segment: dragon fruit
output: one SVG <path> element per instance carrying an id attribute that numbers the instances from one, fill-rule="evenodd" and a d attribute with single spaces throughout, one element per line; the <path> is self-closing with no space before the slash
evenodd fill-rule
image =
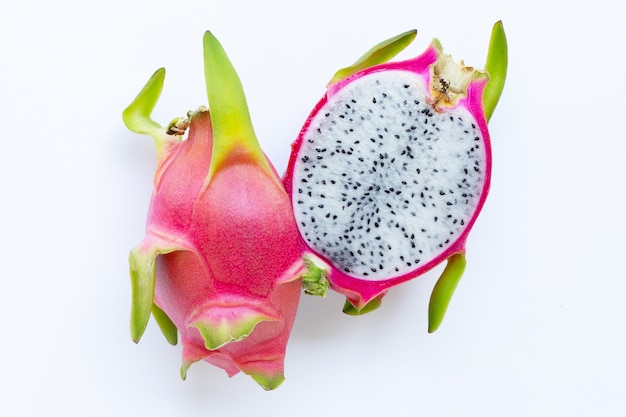
<path id="1" fill-rule="evenodd" d="M 249 375 L 265 389 L 274 389 L 282 382 L 286 345 L 294 321 L 301 290 L 301 278 L 306 269 L 302 258 L 301 245 L 289 199 L 275 170 L 263 153 L 255 136 L 241 82 L 221 45 L 210 32 L 206 32 L 203 39 L 206 83 L 210 110 L 202 107 L 185 118 L 176 119 L 165 128 L 150 118 L 162 90 L 165 71 L 159 68 L 123 114 L 124 123 L 133 132 L 152 135 L 157 147 L 157 166 L 145 237 L 129 254 L 132 287 L 131 336 L 136 343 L 140 339 L 152 314 L 168 341 L 175 345 L 180 334 L 183 350 L 182 379 L 193 362 L 204 360 L 223 369 L 231 376 L 241 371 Z"/>
<path id="2" fill-rule="evenodd" d="M 307 261 L 320 270 L 319 274 L 329 280 L 332 288 L 347 296 L 344 312 L 355 315 L 374 310 L 390 288 L 424 273 L 444 261 L 448 263 L 434 289 L 429 308 L 429 332 L 435 331 L 440 324 L 452 294 L 465 268 L 465 245 L 468 234 L 483 206 L 489 190 L 491 170 L 490 138 L 487 123 L 502 91 L 506 69 L 506 41 L 499 21 L 493 29 L 486 71 L 480 71 L 456 62 L 442 51 L 441 43 L 435 39 L 422 55 L 402 62 L 386 62 L 415 39 L 416 31 L 403 33 L 372 48 L 353 65 L 337 72 L 328 85 L 326 93 L 314 108 L 293 145 L 290 161 L 283 179 L 285 187 L 291 198 L 299 231 L 308 251 Z"/>

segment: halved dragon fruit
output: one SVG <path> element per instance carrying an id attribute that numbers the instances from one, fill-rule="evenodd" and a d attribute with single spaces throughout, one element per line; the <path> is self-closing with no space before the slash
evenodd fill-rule
<path id="1" fill-rule="evenodd" d="M 489 190 L 491 170 L 491 151 L 487 119 L 491 114 L 502 90 L 506 66 L 506 44 L 501 24 L 494 27 L 486 72 L 457 63 L 443 51 L 437 39 L 418 57 L 400 62 L 384 63 L 409 44 L 415 38 L 415 31 L 407 32 L 375 46 L 352 66 L 338 71 L 327 87 L 327 92 L 314 108 L 292 147 L 292 154 L 283 181 L 291 198 L 299 231 L 309 250 L 308 261 L 322 271 L 334 289 L 346 295 L 348 299 L 344 312 L 358 315 L 377 307 L 388 289 L 422 274 L 447 259 L 448 265 L 434 291 L 431 301 L 429 331 L 433 331 L 439 326 L 451 295 L 465 267 L 465 244 L 467 236 L 483 206 Z"/>
<path id="2" fill-rule="evenodd" d="M 145 238 L 130 254 L 132 292 L 131 335 L 135 342 L 139 341 L 152 314 L 170 343 L 175 344 L 179 332 L 183 347 L 182 378 L 192 363 L 203 360 L 222 368 L 231 376 L 242 370 L 266 389 L 273 389 L 282 382 L 286 345 L 294 320 L 301 290 L 301 278 L 306 269 L 302 258 L 301 245 L 289 199 L 276 172 L 261 150 L 252 126 L 241 82 L 220 44 L 209 31 L 204 37 L 205 73 L 210 110 L 203 108 L 189 114 L 189 119 L 177 119 L 164 129 L 150 117 L 163 87 L 164 69 L 158 70 L 123 114 L 124 123 L 133 132 L 152 135 L 156 143 L 158 160 Z M 188 128 L 188 137 L 182 137 Z"/>

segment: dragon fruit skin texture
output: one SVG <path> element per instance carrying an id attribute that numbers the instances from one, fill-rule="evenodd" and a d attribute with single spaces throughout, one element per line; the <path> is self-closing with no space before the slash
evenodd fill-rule
<path id="1" fill-rule="evenodd" d="M 284 359 L 288 338 L 294 321 L 301 290 L 301 277 L 305 270 L 299 238 L 289 200 L 274 169 L 261 150 L 253 129 L 240 80 L 221 46 L 211 33 L 204 35 L 205 73 L 210 110 L 202 108 L 188 114 L 188 119 L 177 119 L 165 129 L 149 118 L 162 89 L 165 70 L 158 70 L 124 113 L 124 122 L 133 132 L 152 135 L 157 146 L 157 166 L 145 237 L 130 253 L 132 294 L 131 337 L 137 343 L 146 328 L 151 312 L 170 343 L 175 344 L 179 334 L 183 348 L 182 379 L 191 364 L 202 359 L 223 369 L 231 376 L 241 371 L 249 375 L 265 389 L 275 389 L 283 380 Z M 187 139 L 180 139 L 188 127 Z"/>
<path id="2" fill-rule="evenodd" d="M 490 86 L 489 74 L 455 63 L 436 40 L 418 57 L 400 62 L 385 63 L 413 40 L 416 31 L 407 32 L 375 46 L 352 66 L 338 71 L 327 87 L 326 93 L 311 112 L 292 148 L 291 159 L 282 181 L 291 197 L 298 227 L 309 252 L 308 257 L 327 277 L 332 288 L 348 297 L 344 312 L 360 315 L 377 307 L 388 289 L 421 275 L 447 259 L 448 263 L 434 289 L 429 312 L 429 331 L 434 331 L 440 324 L 451 296 L 465 268 L 465 245 L 468 234 L 483 206 L 489 190 L 491 170 L 491 151 L 487 119 L 491 115 L 501 93 L 506 66 L 506 42 L 500 21 L 494 27 L 487 68 L 495 68 L 495 82 Z"/>

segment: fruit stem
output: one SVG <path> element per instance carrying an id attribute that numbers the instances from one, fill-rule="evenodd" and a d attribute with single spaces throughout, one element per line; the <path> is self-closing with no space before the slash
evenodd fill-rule
<path id="1" fill-rule="evenodd" d="M 304 260 L 307 270 L 302 276 L 302 286 L 305 294 L 321 297 L 325 297 L 329 286 L 329 282 L 327 278 L 328 274 L 326 270 L 317 266 L 311 261 L 306 259 L 306 256 Z"/>
<path id="2" fill-rule="evenodd" d="M 502 22 L 498 21 L 494 25 L 492 30 L 485 69 L 488 73 L 490 78 L 484 90 L 483 101 L 485 116 L 487 121 L 489 121 L 496 107 L 502 93 L 504 86 L 506 77 L 508 62 L 508 50 L 507 41 Z"/>
<path id="3" fill-rule="evenodd" d="M 429 323 L 427 332 L 432 333 L 438 329 L 442 322 L 451 299 L 462 276 L 465 269 L 466 263 L 465 254 L 459 253 L 448 258 L 446 267 L 435 285 L 430 299 L 428 315 Z"/>
<path id="4" fill-rule="evenodd" d="M 247 103 L 240 79 L 222 46 L 211 32 L 206 31 L 203 39 L 204 53 L 204 69 L 206 86 L 213 133 L 213 140 L 212 161 L 209 173 L 209 179 L 225 165 L 226 160 L 236 155 L 245 157 L 259 163 L 271 172 L 260 146 L 253 128 Z"/>

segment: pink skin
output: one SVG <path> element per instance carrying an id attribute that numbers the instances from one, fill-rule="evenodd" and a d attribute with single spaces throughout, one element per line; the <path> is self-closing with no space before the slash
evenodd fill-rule
<path id="1" fill-rule="evenodd" d="M 468 223 L 466 228 L 453 244 L 435 258 L 413 271 L 404 275 L 381 281 L 367 281 L 349 275 L 338 269 L 333 267 L 329 260 L 309 247 L 303 238 L 303 245 L 311 252 L 328 264 L 330 268 L 328 278 L 333 289 L 345 295 L 355 307 L 361 308 L 375 298 L 385 294 L 388 289 L 401 283 L 419 276 L 436 266 L 454 254 L 464 253 L 466 238 L 481 210 L 489 190 L 491 173 L 491 150 L 488 130 L 482 103 L 483 92 L 487 82 L 487 78 L 481 78 L 471 82 L 468 88 L 466 97 L 460 100 L 457 105 L 468 108 L 475 117 L 484 138 L 487 158 L 487 170 L 481 199 L 473 216 Z M 329 98 L 334 95 L 348 84 L 364 75 L 380 71 L 395 70 L 410 71 L 422 76 L 429 85 L 431 76 L 428 67 L 437 60 L 438 52 L 435 46 L 431 45 L 422 55 L 407 61 L 387 63 L 368 68 L 333 84 L 329 86 L 327 92 L 317 104 L 309 116 L 298 137 L 292 145 L 292 151 L 288 167 L 283 178 L 283 183 L 291 199 L 293 191 L 292 177 L 300 146 L 312 119 L 327 102 Z"/>
<path id="2" fill-rule="evenodd" d="M 148 216 L 146 236 L 131 252 L 129 257 L 132 292 L 131 315 L 131 339 L 139 342 L 152 314 L 169 343 L 176 344 L 179 334 L 183 347 L 182 378 L 192 363 L 203 360 L 223 369 L 231 376 L 241 371 L 249 375 L 265 389 L 274 389 L 282 382 L 286 345 L 295 317 L 301 290 L 302 276 L 307 270 L 302 257 L 302 248 L 289 199 L 275 170 L 262 151 L 253 129 L 242 85 L 226 53 L 212 33 L 206 32 L 203 38 L 206 86 L 210 110 L 202 109 L 189 114 L 190 120 L 177 119 L 165 129 L 150 118 L 163 87 L 165 70 L 158 69 L 123 113 L 123 121 L 132 132 L 152 135 L 157 147 L 157 168 Z M 187 139 L 181 137 L 189 127 Z"/>
<path id="3" fill-rule="evenodd" d="M 183 346 L 183 371 L 192 363 L 203 359 L 224 369 L 230 376 L 240 371 L 269 383 L 282 381 L 284 358 L 287 340 L 294 321 L 300 294 L 301 276 L 305 269 L 301 256 L 301 248 L 289 202 L 276 177 L 263 170 L 243 152 L 218 171 L 205 187 L 205 182 L 211 159 L 212 135 L 210 114 L 207 110 L 192 117 L 188 140 L 172 142 L 155 175 L 155 189 L 149 212 L 147 236 L 163 236 L 182 243 L 186 250 L 179 250 L 158 256 L 154 300 L 178 328 Z M 266 316 L 247 337 L 209 350 L 199 330 L 194 326 L 196 319 L 217 326 L 223 321 L 237 321 L 260 311 Z"/>

